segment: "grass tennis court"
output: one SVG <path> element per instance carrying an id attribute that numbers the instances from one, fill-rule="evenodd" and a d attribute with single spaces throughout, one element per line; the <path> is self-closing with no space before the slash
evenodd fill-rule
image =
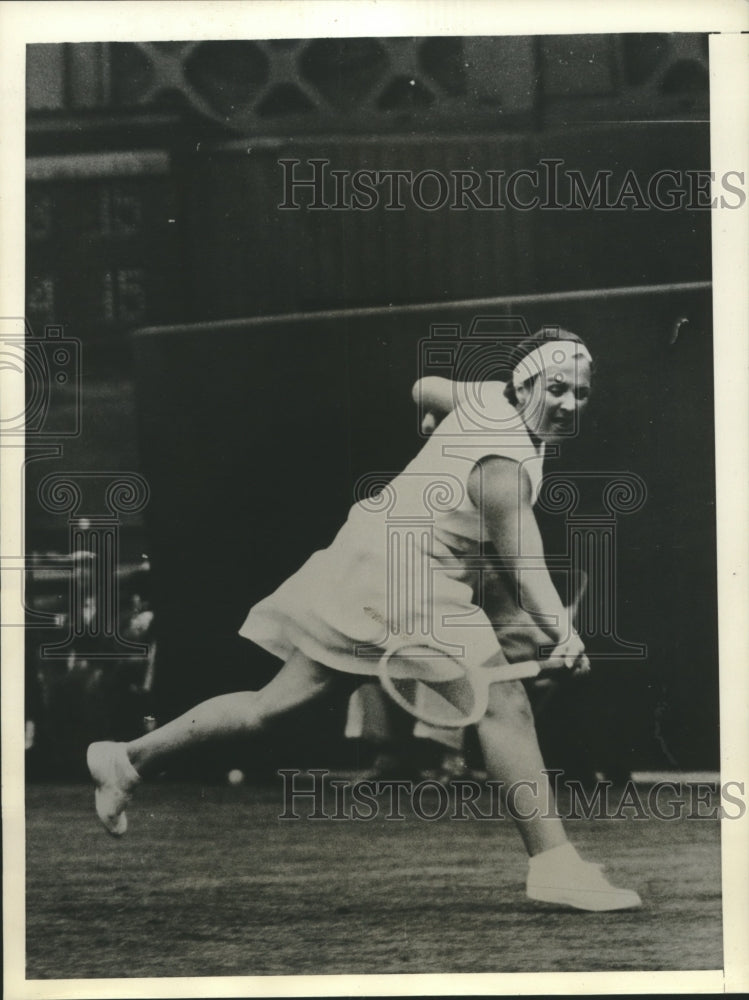
<path id="1" fill-rule="evenodd" d="M 642 821 L 583 820 L 570 824 L 570 835 L 586 859 L 606 862 L 612 881 L 639 890 L 645 908 L 621 913 L 582 913 L 533 904 L 524 895 L 525 854 L 511 821 L 423 821 L 405 809 L 406 821 L 386 820 L 382 814 L 371 822 L 281 820 L 282 788 L 159 783 L 143 786 L 129 812 L 131 830 L 123 840 L 110 839 L 95 820 L 89 786 L 30 785 L 27 796 L 27 975 L 28 979 L 185 976 L 717 969 L 722 967 L 719 824 L 716 820 Z"/>

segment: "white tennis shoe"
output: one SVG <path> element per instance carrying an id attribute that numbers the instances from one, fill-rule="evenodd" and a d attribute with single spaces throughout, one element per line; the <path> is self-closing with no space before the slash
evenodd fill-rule
<path id="1" fill-rule="evenodd" d="M 528 896 L 531 900 L 568 906 L 587 911 L 610 911 L 634 908 L 642 905 L 639 895 L 634 891 L 613 886 L 602 873 L 602 865 L 583 861 L 572 846 L 568 844 L 543 853 L 530 859 L 526 887 Z"/>
<path id="2" fill-rule="evenodd" d="M 142 779 L 129 760 L 124 743 L 106 742 L 97 742 L 90 745 L 87 752 L 87 765 L 95 786 L 95 804 L 97 815 L 109 833 L 118 837 L 124 835 L 127 829 L 127 818 L 125 809 L 132 796 L 134 789 Z"/>

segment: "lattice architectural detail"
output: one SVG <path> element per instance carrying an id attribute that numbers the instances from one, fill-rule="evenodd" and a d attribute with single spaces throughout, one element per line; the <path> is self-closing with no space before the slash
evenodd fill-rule
<path id="1" fill-rule="evenodd" d="M 597 114 L 624 119 L 636 108 L 647 118 L 676 107 L 689 112 L 707 108 L 708 93 L 707 36 L 696 34 L 628 34 L 515 37 L 342 38 L 336 39 L 110 43 L 29 46 L 28 81 L 30 110 L 97 108 L 191 111 L 234 132 L 277 132 L 289 129 L 364 131 L 405 127 L 471 128 L 475 126 L 530 125 L 559 117 L 571 121 Z"/>
<path id="2" fill-rule="evenodd" d="M 629 34 L 621 36 L 621 54 L 626 86 L 631 89 L 644 87 L 655 93 L 688 95 L 708 92 L 709 81 L 708 52 L 708 36 L 697 34 Z"/>
<path id="3" fill-rule="evenodd" d="M 542 109 L 547 120 L 576 120 L 601 117 L 625 120 L 635 115 L 641 118 L 659 118 L 677 109 L 688 114 L 708 111 L 709 92 L 708 36 L 701 34 L 634 34 L 602 35 L 549 36 L 540 39 L 539 77 L 543 87 Z"/>
<path id="4" fill-rule="evenodd" d="M 349 38 L 339 39 L 112 44 L 113 103 L 120 106 L 173 104 L 175 97 L 207 117 L 237 130 L 272 128 L 274 123 L 303 122 L 309 125 L 355 124 L 369 128 L 372 124 L 392 122 L 394 118 L 422 118 L 437 110 L 439 118 L 453 121 L 480 108 L 480 89 L 470 58 L 470 41 L 458 38 Z M 495 116 L 505 110 L 500 99 L 494 101 Z"/>

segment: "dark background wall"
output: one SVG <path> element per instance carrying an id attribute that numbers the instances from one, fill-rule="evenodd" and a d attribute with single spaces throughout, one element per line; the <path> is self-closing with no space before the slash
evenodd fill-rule
<path id="1" fill-rule="evenodd" d="M 173 457 L 154 450 L 165 432 L 154 422 L 137 428 L 136 369 L 128 333 L 145 325 L 258 317 L 309 310 L 388 305 L 706 280 L 710 277 L 708 211 L 457 211 L 281 212 L 282 180 L 278 159 L 326 157 L 334 168 L 505 170 L 537 167 L 540 157 L 557 158 L 591 178 L 597 169 L 610 170 L 615 188 L 629 168 L 645 179 L 658 169 L 705 170 L 709 165 L 707 37 L 698 35 L 631 34 L 500 38 L 338 39 L 273 42 L 35 45 L 27 49 L 28 143 L 27 311 L 37 337 L 52 323 L 83 343 L 83 434 L 65 442 L 62 457 L 32 461 L 27 470 L 30 497 L 42 476 L 60 470 L 140 469 L 144 455 L 154 484 L 173 471 L 186 507 L 180 512 L 168 501 L 174 523 L 185 525 L 179 558 L 202 561 L 212 546 L 210 535 L 193 538 L 187 527 L 199 514 L 240 562 L 211 575 L 211 591 L 225 596 L 202 615 L 235 629 L 236 607 L 263 592 L 303 546 L 304 526 L 271 495 L 267 506 L 296 532 L 273 566 L 237 588 L 246 541 L 221 539 L 228 526 L 212 510 L 236 503 L 235 441 L 222 443 L 214 457 L 224 462 L 218 479 L 196 474 L 182 484 L 191 421 L 216 428 L 214 386 L 225 384 L 220 412 L 233 420 L 252 396 L 229 369 L 241 355 L 244 374 L 267 402 L 254 421 L 264 422 L 276 388 L 266 380 L 280 346 L 251 337 L 238 355 L 234 337 L 208 325 L 196 345 L 177 340 L 172 365 L 153 362 L 173 391 L 185 392 L 181 408 L 170 411 Z M 690 394 L 699 389 L 698 438 L 676 434 L 685 413 L 676 381 L 663 374 L 675 357 L 648 356 L 645 372 L 624 362 L 637 358 L 654 317 L 637 309 L 606 312 L 604 351 L 624 364 L 608 370 L 607 392 L 640 431 L 604 438 L 628 467 L 643 461 L 648 483 L 675 502 L 690 487 L 694 454 L 703 462 L 694 508 L 658 524 L 667 534 L 632 548 L 632 579 L 654 546 L 664 560 L 693 537 L 703 539 L 695 562 L 710 580 L 712 457 L 708 332 L 685 349 L 704 353 L 680 361 Z M 363 428 L 362 461 L 398 463 L 412 443 L 398 433 L 378 449 L 365 410 L 341 413 L 323 387 L 337 364 L 333 347 L 295 349 L 308 371 L 320 373 L 310 403 L 321 420 L 314 439 L 333 443 L 312 453 L 319 469 L 327 469 L 344 425 Z M 714 624 L 709 625 L 691 661 L 706 665 L 692 687 L 674 687 L 668 710 L 687 727 L 682 759 L 694 764 L 716 762 Z M 392 420 L 413 420 L 406 391 L 415 372 L 406 347 L 421 327 L 381 322 L 384 354 L 370 353 L 367 362 L 386 386 Z M 151 511 L 122 519 L 123 560 L 136 563 L 145 552 L 168 568 L 158 512 L 168 500 L 154 489 Z M 31 503 L 26 516 L 29 549 L 67 551 L 67 521 Z M 675 423 L 668 433 L 640 424 L 637 386 L 646 382 L 664 408 L 657 429 Z M 321 504 L 322 535 L 347 505 L 350 480 L 333 476 L 335 500 Z M 634 625 L 656 613 L 639 591 L 631 606 Z M 138 366 L 150 405 L 160 396 L 147 363 Z M 361 350 L 370 352 L 380 336 L 370 323 L 363 327 Z M 586 309 L 573 310 L 569 321 L 594 336 Z M 172 700 L 204 684 L 197 666 Z M 253 461 L 269 462 L 261 436 L 253 435 Z M 61 390 L 53 405 L 63 410 L 74 402 Z M 697 452 L 678 450 L 699 438 Z M 203 580 L 193 600 L 204 601 Z M 711 720 L 701 727 L 705 704 Z"/>

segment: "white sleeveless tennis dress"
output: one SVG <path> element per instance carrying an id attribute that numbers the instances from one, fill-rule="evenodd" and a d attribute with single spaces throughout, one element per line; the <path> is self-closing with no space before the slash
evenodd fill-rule
<path id="1" fill-rule="evenodd" d="M 357 674 L 375 674 L 382 652 L 405 645 L 434 645 L 478 667 L 501 650 L 497 635 L 486 613 L 473 602 L 484 544 L 489 542 L 477 508 L 468 497 L 467 480 L 476 463 L 487 456 L 505 456 L 518 462 L 518 490 L 522 468 L 527 470 L 535 503 L 542 475 L 543 447 L 537 451 L 514 407 L 505 399 L 501 383 L 483 383 L 482 397 L 457 404 L 406 469 L 380 491 L 354 504 L 346 522 L 329 547 L 313 554 L 302 567 L 274 592 L 251 609 L 239 633 L 286 661 L 297 648 L 313 660 L 336 669 Z"/>

